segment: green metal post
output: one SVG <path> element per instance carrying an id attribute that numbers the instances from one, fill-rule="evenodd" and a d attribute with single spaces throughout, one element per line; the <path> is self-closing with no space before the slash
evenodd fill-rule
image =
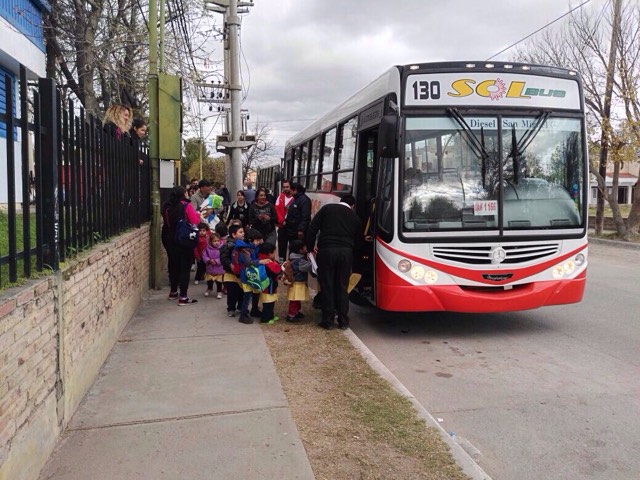
<path id="1" fill-rule="evenodd" d="M 162 2 L 165 0 L 149 0 L 149 124 L 149 158 L 151 169 L 151 191 L 152 213 L 150 240 L 150 286 L 154 289 L 160 289 L 161 258 L 160 223 L 161 214 L 160 210 L 159 161 L 159 122 L 158 99 L 158 33 L 157 29 L 158 17 L 158 1 Z"/>

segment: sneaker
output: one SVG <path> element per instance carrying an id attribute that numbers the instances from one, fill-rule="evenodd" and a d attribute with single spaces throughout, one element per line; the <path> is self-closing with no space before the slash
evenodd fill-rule
<path id="1" fill-rule="evenodd" d="M 197 285 L 201 282 L 199 280 L 194 280 L 194 285 Z"/>
<path id="2" fill-rule="evenodd" d="M 212 290 L 207 289 L 204 293 L 204 296 L 207 297 L 211 294 Z"/>
<path id="3" fill-rule="evenodd" d="M 180 298 L 178 301 L 178 305 L 181 306 L 193 304 L 199 302 L 195 299 L 191 299 L 188 297 L 184 297 L 186 298 Z"/>
<path id="4" fill-rule="evenodd" d="M 252 309 L 249 315 L 252 317 L 259 317 L 262 315 L 262 311 L 258 309 Z"/>
<path id="5" fill-rule="evenodd" d="M 300 319 L 306 318 L 305 317 L 305 316 L 301 311 L 299 312 L 295 315 L 295 318 Z"/>
<path id="6" fill-rule="evenodd" d="M 222 293 L 220 292 L 218 292 L 216 298 L 218 299 L 222 299 L 223 297 Z"/>
<path id="7" fill-rule="evenodd" d="M 278 316 L 274 316 L 273 318 L 266 320 L 261 320 L 260 323 L 265 324 L 273 325 L 274 324 L 279 320 L 279 318 Z"/>
<path id="8" fill-rule="evenodd" d="M 170 292 L 168 296 L 168 300 L 174 300 L 178 299 L 179 294 L 176 290 L 176 292 Z"/>
<path id="9" fill-rule="evenodd" d="M 253 319 L 251 317 L 247 316 L 243 316 L 241 315 L 239 319 L 239 322 L 245 324 L 251 324 L 253 323 Z"/>
<path id="10" fill-rule="evenodd" d="M 227 311 L 227 316 L 230 317 L 235 317 L 235 311 Z"/>
<path id="11" fill-rule="evenodd" d="M 298 323 L 302 320 L 301 319 L 295 316 L 287 316 L 286 318 L 286 322 L 293 323 Z"/>

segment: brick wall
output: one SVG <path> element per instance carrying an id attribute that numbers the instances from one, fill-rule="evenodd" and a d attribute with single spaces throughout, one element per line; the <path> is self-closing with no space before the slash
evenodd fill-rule
<path id="1" fill-rule="evenodd" d="M 57 441 L 97 374 L 121 332 L 134 313 L 148 287 L 149 252 L 149 227 L 145 226 L 121 236 L 109 243 L 99 245 L 86 255 L 67 264 L 57 273 L 46 278 L 32 281 L 22 287 L 3 292 L 0 296 L 0 480 L 36 479 Z"/>

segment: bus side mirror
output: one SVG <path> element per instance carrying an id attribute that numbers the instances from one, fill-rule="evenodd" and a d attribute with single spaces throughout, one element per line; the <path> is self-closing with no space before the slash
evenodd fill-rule
<path id="1" fill-rule="evenodd" d="M 381 156 L 384 158 L 394 158 L 399 156 L 398 148 L 397 132 L 398 130 L 398 115 L 390 114 L 382 117 L 379 128 L 379 140 L 381 148 Z"/>

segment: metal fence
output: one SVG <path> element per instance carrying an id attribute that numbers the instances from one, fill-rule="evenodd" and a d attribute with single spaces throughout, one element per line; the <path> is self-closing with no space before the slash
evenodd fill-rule
<path id="1" fill-rule="evenodd" d="M 103 129 L 101 122 L 70 101 L 64 105 L 54 80 L 43 78 L 28 86 L 25 68 L 21 66 L 16 106 L 14 96 L 8 93 L 0 114 L 0 122 L 6 126 L 5 149 L 0 148 L 0 162 L 6 163 L 6 178 L 0 178 L 0 189 L 6 188 L 6 200 L 1 216 L 6 228 L 0 228 L 0 288 L 43 271 L 57 271 L 60 262 L 128 229 L 137 227 L 150 219 L 150 173 L 148 153 L 146 146 L 124 134 L 118 139 L 110 129 Z M 6 92 L 14 91 L 11 76 L 0 74 Z M 21 185 L 21 195 L 17 195 L 17 185 Z"/>

